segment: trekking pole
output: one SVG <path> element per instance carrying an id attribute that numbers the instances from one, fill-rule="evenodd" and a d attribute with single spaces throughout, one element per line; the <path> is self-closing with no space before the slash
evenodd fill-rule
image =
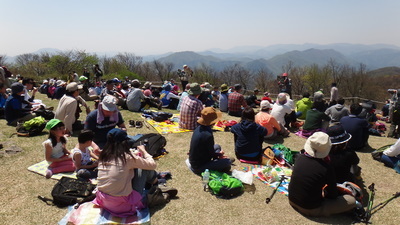
<path id="1" fill-rule="evenodd" d="M 368 203 L 366 213 L 365 211 L 364 217 L 362 222 L 366 223 L 364 224 L 368 224 L 370 223 L 369 221 L 371 217 L 372 214 L 371 213 L 373 203 L 375 194 L 375 187 L 374 189 L 375 184 L 373 182 L 368 188 L 370 192 L 369 193 Z"/>
<path id="2" fill-rule="evenodd" d="M 281 178 L 277 186 L 274 190 L 272 194 L 271 193 L 270 197 L 266 198 L 266 204 L 270 204 L 269 203 L 272 199 L 278 189 L 282 183 L 286 178 L 285 175 L 281 175 Z"/>
<path id="3" fill-rule="evenodd" d="M 384 207 L 391 201 L 395 199 L 400 196 L 400 192 L 395 192 L 397 193 L 393 194 L 393 196 L 386 200 L 373 207 L 371 210 L 372 211 L 376 209 L 377 210 L 372 213 L 371 214 L 371 215 L 375 213 Z"/>

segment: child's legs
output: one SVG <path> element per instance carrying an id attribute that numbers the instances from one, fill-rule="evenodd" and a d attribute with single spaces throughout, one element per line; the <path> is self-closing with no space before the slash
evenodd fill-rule
<path id="1" fill-rule="evenodd" d="M 75 171 L 75 167 L 73 163 L 72 159 L 68 159 L 70 160 L 67 160 L 59 162 L 55 162 L 51 163 L 49 167 L 52 171 L 53 174 L 64 172 L 71 172 Z"/>

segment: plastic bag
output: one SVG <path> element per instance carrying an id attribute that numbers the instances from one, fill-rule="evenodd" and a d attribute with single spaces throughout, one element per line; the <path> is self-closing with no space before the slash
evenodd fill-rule
<path id="1" fill-rule="evenodd" d="M 238 179 L 244 183 L 250 185 L 252 185 L 253 181 L 253 175 L 251 171 L 247 172 L 239 171 L 235 169 L 232 172 L 232 176 Z"/>

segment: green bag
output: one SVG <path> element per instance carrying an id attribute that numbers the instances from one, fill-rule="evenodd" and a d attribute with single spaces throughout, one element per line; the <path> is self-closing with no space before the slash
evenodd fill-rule
<path id="1" fill-rule="evenodd" d="M 222 198 L 232 198 L 238 196 L 243 193 L 244 187 L 241 181 L 225 173 L 224 173 L 217 171 L 210 171 L 210 179 L 208 184 L 210 189 L 214 195 L 215 195 Z"/>
<path id="2" fill-rule="evenodd" d="M 276 149 L 281 151 L 285 160 L 291 165 L 295 164 L 294 163 L 294 157 L 298 152 L 293 151 L 289 148 L 279 143 L 272 146 L 272 149 Z"/>

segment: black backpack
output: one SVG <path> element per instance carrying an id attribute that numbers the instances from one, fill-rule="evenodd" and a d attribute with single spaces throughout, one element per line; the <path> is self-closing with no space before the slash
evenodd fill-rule
<path id="1" fill-rule="evenodd" d="M 145 134 L 134 142 L 131 147 L 134 148 L 140 145 L 145 144 L 146 151 L 155 158 L 161 155 L 163 155 L 164 151 L 164 148 L 167 143 L 166 138 L 163 136 L 159 134 L 155 133 L 148 133 L 150 134 Z"/>
<path id="2" fill-rule="evenodd" d="M 96 186 L 86 181 L 83 181 L 68 177 L 63 176 L 56 184 L 53 188 L 51 193 L 53 200 L 54 204 L 59 207 L 63 207 L 76 204 L 76 203 L 80 203 L 84 201 L 89 198 L 94 199 L 95 194 L 92 193 Z"/>

